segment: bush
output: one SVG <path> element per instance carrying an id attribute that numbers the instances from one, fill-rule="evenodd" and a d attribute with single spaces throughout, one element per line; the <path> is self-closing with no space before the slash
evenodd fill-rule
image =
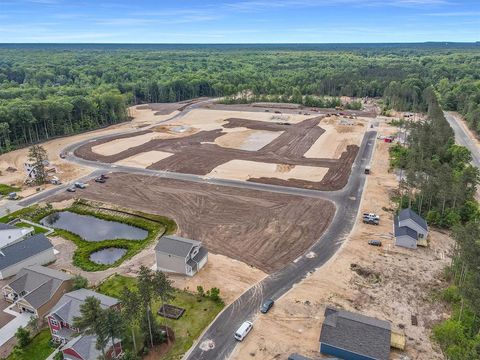
<path id="1" fill-rule="evenodd" d="M 26 347 L 31 341 L 30 335 L 30 331 L 29 331 L 22 327 L 19 327 L 16 332 L 15 335 L 15 336 L 17 340 L 18 347 L 22 348 L 22 349 Z"/>
<path id="2" fill-rule="evenodd" d="M 89 287 L 88 286 L 88 279 L 80 275 L 76 275 L 73 280 L 73 290 L 76 290 Z"/>

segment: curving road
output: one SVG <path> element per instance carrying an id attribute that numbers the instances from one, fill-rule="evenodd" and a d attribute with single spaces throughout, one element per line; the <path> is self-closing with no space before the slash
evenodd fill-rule
<path id="1" fill-rule="evenodd" d="M 287 292 L 309 274 L 326 263 L 338 250 L 353 228 L 360 204 L 366 178 L 362 170 L 371 162 L 377 131 L 368 131 L 365 135 L 354 163 L 348 184 L 341 190 L 333 192 L 320 191 L 240 181 L 208 178 L 201 176 L 187 174 L 130 167 L 85 160 L 74 156 L 74 150 L 87 142 L 97 140 L 106 136 L 91 139 L 71 145 L 64 150 L 67 155 L 66 160 L 82 165 L 87 165 L 97 170 L 81 180 L 88 180 L 108 171 L 117 171 L 189 181 L 206 183 L 218 185 L 290 194 L 300 196 L 314 197 L 332 200 L 336 206 L 335 217 L 327 230 L 317 242 L 305 254 L 281 270 L 272 274 L 248 290 L 229 306 L 224 309 L 184 357 L 185 360 L 219 360 L 228 358 L 236 346 L 236 342 L 233 337 L 235 331 L 244 320 L 254 320 L 258 313 L 259 308 L 264 298 L 277 299 Z M 60 191 L 65 191 L 67 185 L 63 185 L 32 197 L 19 203 L 19 205 L 26 206 L 45 199 Z M 171 121 L 200 106 L 216 99 L 211 99 L 190 105 L 182 112 L 163 122 Z M 138 131 L 132 130 L 125 133 Z"/>
<path id="2" fill-rule="evenodd" d="M 472 139 L 470 135 L 462 125 L 458 121 L 456 117 L 444 111 L 444 114 L 451 127 L 453 128 L 455 135 L 455 139 L 457 143 L 469 149 L 472 155 L 472 162 L 475 166 L 480 168 L 480 152 L 478 147 L 476 143 L 476 139 Z"/>

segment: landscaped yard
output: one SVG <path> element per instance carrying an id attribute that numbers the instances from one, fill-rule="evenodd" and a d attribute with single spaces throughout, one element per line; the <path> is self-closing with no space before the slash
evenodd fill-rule
<path id="1" fill-rule="evenodd" d="M 213 320 L 222 309 L 224 305 L 208 298 L 199 296 L 185 291 L 177 290 L 175 294 L 176 296 L 174 300 L 169 303 L 187 310 L 179 320 L 167 320 L 167 326 L 173 329 L 175 334 L 175 343 L 171 351 L 161 358 L 167 360 L 176 360 L 181 359 L 182 355 L 189 349 L 202 332 Z M 120 298 L 124 285 L 134 290 L 136 279 L 119 275 L 115 275 L 107 280 L 99 286 L 98 291 L 107 295 Z M 153 310 L 155 314 L 162 304 L 156 303 Z M 165 319 L 156 314 L 159 322 L 163 324 Z"/>
<path id="2" fill-rule="evenodd" d="M 32 227 L 34 228 L 34 233 L 36 234 L 40 234 L 48 232 L 48 230 L 42 227 L 37 226 L 28 224 L 29 223 L 22 222 L 20 222 L 14 225 L 17 227 L 23 227 L 27 228 Z"/>
<path id="3" fill-rule="evenodd" d="M 67 230 L 59 229 L 55 229 L 55 234 L 75 243 L 77 247 L 73 257 L 73 263 L 77 266 L 86 271 L 99 271 L 118 266 L 123 262 L 132 257 L 143 249 L 150 243 L 165 233 L 172 233 L 176 230 L 176 225 L 174 221 L 161 216 L 126 210 L 118 210 L 102 207 L 103 204 L 95 204 L 85 201 L 79 200 L 69 207 L 61 210 L 83 215 L 92 216 L 104 220 L 122 223 L 146 230 L 149 236 L 142 240 L 134 241 L 123 239 L 117 239 L 91 242 L 86 241 L 76 234 Z M 34 205 L 0 218 L 0 222 L 5 223 L 17 218 L 22 218 L 34 222 L 38 222 L 45 217 L 60 210 L 55 210 L 50 206 L 44 206 Z M 101 264 L 90 261 L 90 254 L 106 248 L 118 248 L 125 249 L 126 253 L 122 257 L 112 264 Z"/>
<path id="4" fill-rule="evenodd" d="M 40 333 L 32 339 L 31 343 L 23 349 L 18 352 L 13 352 L 6 360 L 31 360 L 35 359 L 42 360 L 46 359 L 54 350 L 49 344 L 51 337 L 49 328 L 44 330 L 40 331 Z"/>
<path id="5" fill-rule="evenodd" d="M 4 184 L 0 184 L 0 195 L 5 196 L 12 192 L 17 192 L 21 190 L 20 188 L 7 185 Z"/>

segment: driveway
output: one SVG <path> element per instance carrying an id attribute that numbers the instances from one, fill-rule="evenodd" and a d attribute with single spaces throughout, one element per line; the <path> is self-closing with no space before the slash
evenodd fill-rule
<path id="1" fill-rule="evenodd" d="M 32 315 L 28 313 L 19 313 L 12 310 L 11 311 L 10 307 L 3 310 L 3 312 L 11 315 L 15 317 L 0 329 L 0 347 L 7 342 L 13 337 L 14 337 L 16 332 L 19 327 L 25 327 L 28 323 Z"/>

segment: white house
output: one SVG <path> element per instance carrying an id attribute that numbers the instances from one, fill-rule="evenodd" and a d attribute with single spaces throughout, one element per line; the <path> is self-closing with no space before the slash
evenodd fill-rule
<path id="1" fill-rule="evenodd" d="M 31 227 L 27 228 L 11 226 L 6 224 L 0 223 L 0 249 L 10 244 L 14 243 L 23 239 L 33 234 L 35 228 Z"/>
<path id="2" fill-rule="evenodd" d="M 420 242 L 424 242 L 428 236 L 428 227 L 426 221 L 411 209 L 403 209 L 398 215 L 394 217 L 394 227 L 395 245 L 397 246 L 416 249 Z"/>
<path id="3" fill-rule="evenodd" d="M 183 274 L 190 276 L 195 275 L 208 261 L 208 251 L 203 247 L 201 242 L 176 236 L 163 236 L 159 241 L 155 247 L 156 257 L 156 264 L 157 270 Z"/>
<path id="4" fill-rule="evenodd" d="M 34 265 L 44 265 L 54 261 L 55 259 L 54 247 L 48 238 L 42 234 L 38 234 L 36 235 L 28 236 L 22 240 L 11 243 L 4 247 L 0 248 L 0 280 L 15 275 L 23 268 Z"/>

